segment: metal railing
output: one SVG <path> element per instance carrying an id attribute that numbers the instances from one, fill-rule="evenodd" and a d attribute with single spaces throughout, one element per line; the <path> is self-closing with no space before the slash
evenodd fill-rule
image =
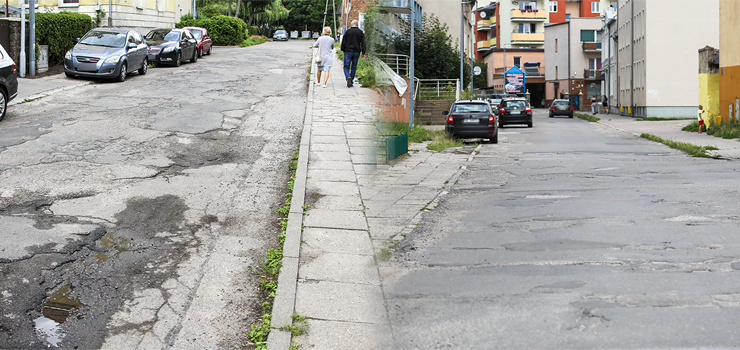
<path id="1" fill-rule="evenodd" d="M 410 57 L 406 55 L 392 54 L 377 54 L 378 58 L 385 63 L 395 72 L 399 75 L 404 77 L 408 77 L 409 75 Z"/>
<path id="2" fill-rule="evenodd" d="M 415 90 L 415 94 L 414 98 L 417 100 L 458 100 L 460 97 L 460 84 L 459 79 L 416 79 Z"/>

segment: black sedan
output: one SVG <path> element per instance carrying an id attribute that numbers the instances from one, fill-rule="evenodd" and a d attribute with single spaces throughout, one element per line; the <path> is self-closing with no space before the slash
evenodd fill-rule
<path id="1" fill-rule="evenodd" d="M 102 29 L 98 28 L 90 31 L 77 41 L 76 45 L 65 54 L 64 63 L 65 74 L 69 77 L 77 76 L 107 78 L 115 78 L 120 82 L 124 81 L 128 73 L 137 70 L 139 74 L 146 74 L 148 66 L 147 55 L 148 46 L 138 31 L 125 29 Z"/>
<path id="2" fill-rule="evenodd" d="M 16 97 L 18 92 L 17 69 L 16 64 L 2 46 L 0 44 L 0 121 L 5 117 L 7 110 L 7 104 Z"/>
<path id="3" fill-rule="evenodd" d="M 571 105 L 569 100 L 559 99 L 554 100 L 550 107 L 549 112 L 549 117 L 553 117 L 556 115 L 566 115 L 570 118 L 573 118 L 574 109 Z"/>
<path id="4" fill-rule="evenodd" d="M 498 143 L 498 128 L 496 118 L 488 102 L 480 100 L 464 100 L 453 103 L 449 112 L 444 112 L 447 116 L 447 122 L 445 126 L 445 133 L 462 138 L 487 138 L 492 143 Z"/>
<path id="5" fill-rule="evenodd" d="M 533 127 L 532 118 L 532 111 L 527 100 L 523 98 L 507 98 L 503 99 L 499 107 L 499 127 L 502 127 L 507 124 L 525 124 L 529 127 Z"/>
<path id="6" fill-rule="evenodd" d="M 198 58 L 197 45 L 197 41 L 189 30 L 185 29 L 173 29 L 159 28 L 150 31 L 145 37 L 149 47 L 148 60 L 156 64 L 170 64 L 177 67 L 181 65 L 183 58 L 192 62 L 196 62 Z"/>

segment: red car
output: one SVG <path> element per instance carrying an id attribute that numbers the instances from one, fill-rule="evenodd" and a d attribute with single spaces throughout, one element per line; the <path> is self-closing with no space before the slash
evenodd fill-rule
<path id="1" fill-rule="evenodd" d="M 193 35 L 197 41 L 197 47 L 198 57 L 202 57 L 204 54 L 209 55 L 211 54 L 213 41 L 208 35 L 207 29 L 199 27 L 184 27 L 184 29 L 188 29 Z"/>

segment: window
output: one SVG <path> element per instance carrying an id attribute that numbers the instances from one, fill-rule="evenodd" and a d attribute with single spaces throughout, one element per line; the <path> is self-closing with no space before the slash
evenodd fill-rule
<path id="1" fill-rule="evenodd" d="M 549 12 L 558 12 L 558 2 L 556 1 L 549 1 Z"/>
<path id="2" fill-rule="evenodd" d="M 570 14 L 566 14 L 566 21 L 570 20 L 571 16 Z"/>
<path id="3" fill-rule="evenodd" d="M 521 68 L 521 57 L 514 57 L 514 66 L 517 66 L 515 67 Z"/>
<path id="4" fill-rule="evenodd" d="M 591 12 L 594 13 L 600 13 L 600 3 L 599 1 L 595 1 L 591 3 Z"/>
<path id="5" fill-rule="evenodd" d="M 596 77 L 596 72 L 600 70 L 601 70 L 601 59 L 599 58 L 589 58 L 589 73 L 588 78 L 592 78 Z"/>
<path id="6" fill-rule="evenodd" d="M 79 6 L 79 0 L 60 0 L 59 2 L 59 6 L 62 7 L 75 7 Z M 38 4 L 38 1 L 35 3 Z"/>
<path id="7" fill-rule="evenodd" d="M 555 66 L 555 79 L 557 80 L 559 79 L 558 70 L 558 66 Z"/>
<path id="8" fill-rule="evenodd" d="M 595 42 L 595 31 L 593 30 L 581 30 L 581 42 Z"/>
<path id="9" fill-rule="evenodd" d="M 518 32 L 521 33 L 536 33 L 536 24 L 534 23 L 520 23 L 519 25 Z"/>
<path id="10" fill-rule="evenodd" d="M 558 40 L 556 37 L 555 42 L 555 51 L 557 54 L 558 50 Z"/>
<path id="11" fill-rule="evenodd" d="M 519 10 L 532 10 L 536 9 L 536 2 L 534 1 L 519 1 Z"/>

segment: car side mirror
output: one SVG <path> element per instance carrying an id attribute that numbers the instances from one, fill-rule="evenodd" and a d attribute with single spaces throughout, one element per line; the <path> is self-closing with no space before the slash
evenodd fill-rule
<path id="1" fill-rule="evenodd" d="M 75 43 L 79 43 L 80 39 L 81 38 L 75 38 L 74 41 Z"/>
<path id="2" fill-rule="evenodd" d="M 138 47 L 138 45 L 134 43 L 128 43 L 127 46 L 128 49 L 134 49 Z"/>

